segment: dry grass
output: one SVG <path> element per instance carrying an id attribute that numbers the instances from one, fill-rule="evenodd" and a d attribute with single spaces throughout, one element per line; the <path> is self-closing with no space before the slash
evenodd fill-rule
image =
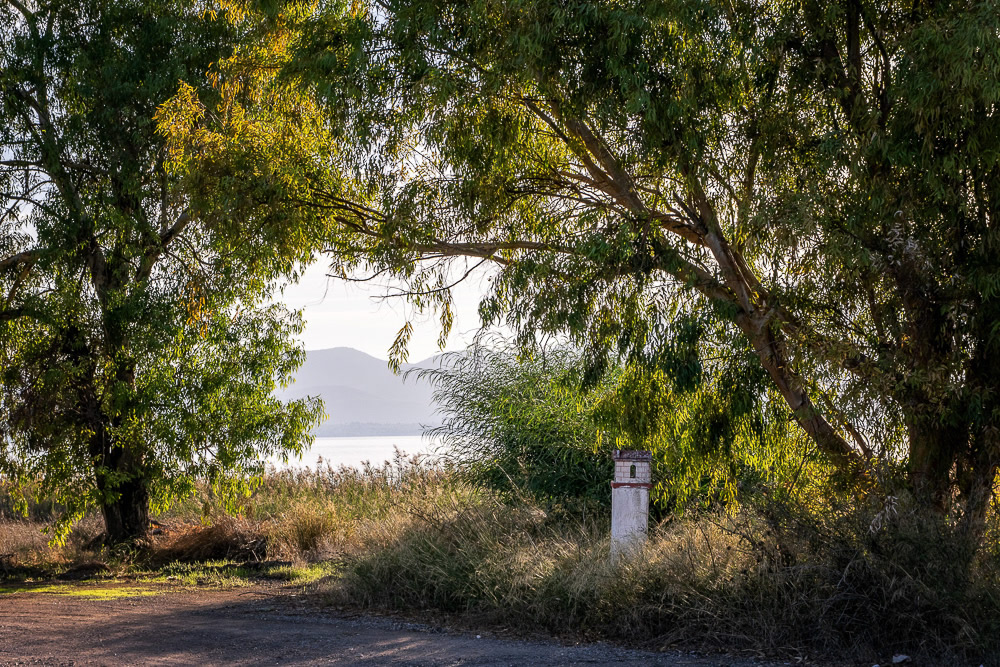
<path id="1" fill-rule="evenodd" d="M 301 564 L 353 558 L 368 544 L 363 537 L 369 530 L 381 530 L 406 513 L 406 506 L 421 504 L 413 500 L 418 497 L 450 495 L 455 486 L 446 474 L 399 455 L 385 466 L 367 466 L 361 469 L 324 467 L 317 469 L 274 470 L 232 516 L 223 511 L 206 492 L 185 500 L 156 518 L 156 528 L 147 541 L 130 551 L 101 549 L 98 538 L 102 530 L 99 516 L 89 515 L 73 529 L 65 545 L 51 546 L 44 530 L 54 514 L 52 506 L 31 504 L 27 519 L 14 514 L 13 504 L 0 484 L 0 567 L 39 574 L 56 574 L 80 562 L 103 559 L 119 571 L 124 567 L 158 566 L 174 561 L 230 560 L 235 561 L 287 560 Z"/>
<path id="2" fill-rule="evenodd" d="M 88 517 L 75 527 L 65 544 L 61 546 L 49 545 L 49 536 L 44 532 L 49 524 L 40 520 L 0 518 L 0 576 L 37 575 L 47 573 L 60 573 L 93 561 L 100 556 L 90 545 L 103 529 L 98 517 Z"/>
<path id="3" fill-rule="evenodd" d="M 895 653 L 931 656 L 936 663 L 997 662 L 997 606 L 995 582 L 982 582 L 959 595 L 896 571 L 860 552 L 842 566 L 816 557 L 786 564 L 763 558 L 726 520 L 674 521 L 656 528 L 646 548 L 633 559 L 613 565 L 604 533 L 579 526 L 554 526 L 532 511 L 481 506 L 439 516 L 379 537 L 364 556 L 351 564 L 343 578 L 329 582 L 327 593 L 335 603 L 415 612 L 430 608 L 513 628 L 625 640 L 657 648 L 682 645 L 786 655 L 821 655 L 876 662 Z"/>
<path id="4" fill-rule="evenodd" d="M 343 576 L 327 581 L 323 592 L 333 604 L 422 613 L 429 609 L 507 628 L 628 641 L 653 648 L 691 646 L 786 656 L 811 656 L 879 662 L 899 653 L 921 657 L 935 664 L 1000 664 L 1000 578 L 994 557 L 986 555 L 962 575 L 947 545 L 917 521 L 875 534 L 852 514 L 824 516 L 822 525 L 776 524 L 774 517 L 748 510 L 736 516 L 708 514 L 683 520 L 671 519 L 653 528 L 647 546 L 632 559 L 614 563 L 610 560 L 607 523 L 546 511 L 526 503 L 510 506 L 483 492 L 453 486 L 442 493 L 411 489 L 395 512 L 378 520 L 358 519 L 342 532 L 349 535 Z"/>
<path id="5" fill-rule="evenodd" d="M 202 524 L 179 524 L 161 529 L 161 535 L 153 537 L 148 547 L 150 561 L 161 564 L 177 561 L 190 562 L 228 560 L 243 561 L 259 561 L 267 558 L 267 542 L 259 522 L 226 515 L 217 515 L 212 521 Z"/>
<path id="6" fill-rule="evenodd" d="M 190 508 L 206 506 L 202 497 L 160 518 L 164 525 L 142 553 L 128 557 L 85 549 L 100 525 L 89 518 L 60 551 L 48 547 L 37 523 L 0 521 L 0 553 L 11 553 L 7 563 L 63 569 L 100 558 L 113 569 L 125 562 L 180 572 L 178 561 L 292 561 L 298 565 L 314 563 L 310 580 L 331 604 L 423 614 L 430 610 L 474 623 L 495 625 L 530 633 L 541 631 L 578 637 L 614 639 L 653 648 L 683 646 L 880 663 L 901 652 L 934 664 L 1000 664 L 1000 557 L 987 548 L 971 569 L 959 574 L 941 536 L 902 510 L 893 531 L 872 532 L 861 514 L 829 509 L 783 513 L 768 507 L 731 516 L 709 513 L 685 519 L 671 519 L 652 528 L 648 545 L 631 559 L 610 562 L 607 519 L 501 499 L 463 484 L 453 475 L 399 458 L 389 466 L 359 470 L 324 470 L 273 473 L 233 518 L 212 509 L 206 518 Z"/>

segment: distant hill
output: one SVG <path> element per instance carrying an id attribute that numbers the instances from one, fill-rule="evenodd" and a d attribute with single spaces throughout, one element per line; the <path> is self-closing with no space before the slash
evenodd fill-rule
<path id="1" fill-rule="evenodd" d="M 317 436 L 420 435 L 425 427 L 439 426 L 441 419 L 435 413 L 431 386 L 414 375 L 405 380 L 391 372 L 385 360 L 378 359 L 353 348 L 339 347 L 306 352 L 306 360 L 296 374 L 294 383 L 276 394 L 286 400 L 301 398 L 305 396 L 320 396 L 324 401 L 329 418 L 313 430 Z M 433 367 L 439 363 L 439 357 L 433 357 L 420 362 L 403 365 L 404 369 Z"/>

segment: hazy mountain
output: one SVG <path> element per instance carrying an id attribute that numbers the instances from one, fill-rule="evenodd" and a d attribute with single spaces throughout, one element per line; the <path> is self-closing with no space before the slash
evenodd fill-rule
<path id="1" fill-rule="evenodd" d="M 352 348 L 339 347 L 322 350 L 308 351 L 306 360 L 296 374 L 294 383 L 277 394 L 285 400 L 317 395 L 323 398 L 329 418 L 315 429 L 317 436 L 416 435 L 423 432 L 422 426 L 435 426 L 440 423 L 432 398 L 433 388 L 413 375 L 406 379 L 389 371 L 387 362 Z M 439 363 L 439 356 L 419 362 L 404 365 L 404 369 L 433 367 Z"/>

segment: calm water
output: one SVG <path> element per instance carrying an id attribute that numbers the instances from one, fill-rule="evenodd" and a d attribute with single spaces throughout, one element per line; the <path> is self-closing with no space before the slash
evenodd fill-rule
<path id="1" fill-rule="evenodd" d="M 425 454 L 432 454 L 437 445 L 437 441 L 419 436 L 372 436 L 370 437 L 336 437 L 316 438 L 311 449 L 303 454 L 301 460 L 290 459 L 287 465 L 275 458 L 270 461 L 278 467 L 315 467 L 321 458 L 324 464 L 328 463 L 334 467 L 342 465 L 357 467 L 364 461 L 368 461 L 375 466 L 393 458 L 395 447 L 406 455 Z"/>

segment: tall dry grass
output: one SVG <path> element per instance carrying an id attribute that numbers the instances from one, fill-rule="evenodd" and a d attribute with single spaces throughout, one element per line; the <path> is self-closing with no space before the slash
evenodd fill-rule
<path id="1" fill-rule="evenodd" d="M 0 480 L 0 579 L 13 577 L 34 576 L 43 576 L 48 573 L 59 572 L 93 562 L 98 554 L 91 545 L 101 533 L 103 527 L 98 516 L 88 516 L 78 523 L 64 544 L 57 546 L 49 545 L 50 537 L 48 530 L 58 513 L 58 509 L 53 503 L 44 501 L 28 501 L 26 516 L 17 510 L 13 491 Z"/>
<path id="2" fill-rule="evenodd" d="M 259 487 L 230 515 L 204 489 L 155 517 L 155 528 L 147 541 L 126 552 L 110 551 L 100 546 L 101 520 L 97 514 L 89 515 L 75 527 L 64 545 L 51 545 L 44 530 L 58 511 L 45 503 L 29 503 L 27 517 L 15 511 L 11 493 L 0 483 L 0 569 L 0 577 L 12 572 L 35 575 L 56 574 L 82 561 L 103 560 L 114 566 L 124 559 L 127 567 L 160 566 L 171 561 L 235 560 L 242 561 L 285 560 L 301 563 L 342 560 L 356 556 L 367 542 L 359 537 L 373 530 L 382 530 L 406 514 L 406 506 L 424 506 L 429 498 L 455 497 L 458 487 L 449 474 L 397 453 L 393 460 L 381 466 L 366 465 L 359 469 L 324 465 L 314 469 L 270 470 Z"/>
<path id="3" fill-rule="evenodd" d="M 610 560 L 607 518 L 566 507 L 545 507 L 471 487 L 449 472 L 400 457 L 382 467 L 272 472 L 234 516 L 223 515 L 208 496 L 196 498 L 158 518 L 162 530 L 135 560 L 155 564 L 213 559 L 328 562 L 338 574 L 323 581 L 316 593 L 331 604 L 421 614 L 431 610 L 468 623 L 496 625 L 515 630 L 620 640 L 650 648 L 697 647 L 775 655 L 880 662 L 902 653 L 931 664 L 1000 664 L 1000 550 L 990 542 L 970 569 L 957 568 L 955 555 L 940 533 L 901 506 L 891 529 L 873 530 L 868 516 L 845 508 L 776 506 L 747 507 L 735 516 L 709 512 L 652 525 L 648 544 L 631 558 L 614 563 Z M 100 525 L 90 517 L 59 554 L 46 556 L 40 523 L 0 521 L 0 553 L 16 553 L 9 561 L 70 567 L 81 560 L 113 557 L 105 552 L 87 552 L 86 541 Z"/>
<path id="4" fill-rule="evenodd" d="M 344 564 L 342 576 L 327 581 L 323 592 L 333 604 L 418 613 L 429 609 L 507 628 L 623 640 L 651 647 L 685 646 L 878 662 L 903 653 L 937 664 L 1000 664 L 1000 561 L 988 549 L 966 570 L 946 536 L 901 507 L 894 525 L 873 531 L 870 519 L 858 511 L 778 507 L 748 507 L 735 515 L 709 512 L 683 519 L 673 518 L 652 527 L 648 545 L 634 557 L 614 564 L 610 558 L 607 519 L 511 501 L 414 469 L 413 483 L 404 483 L 380 514 L 345 517 L 338 538 L 328 543 Z"/>

